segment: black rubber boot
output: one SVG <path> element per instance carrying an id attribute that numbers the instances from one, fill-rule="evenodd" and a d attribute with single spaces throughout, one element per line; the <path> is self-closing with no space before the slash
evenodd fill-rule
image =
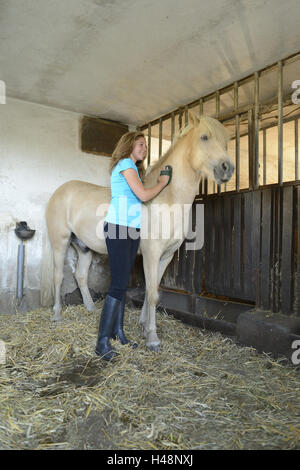
<path id="1" fill-rule="evenodd" d="M 117 339 L 118 338 L 122 345 L 129 344 L 129 342 L 132 348 L 136 348 L 137 347 L 137 343 L 131 343 L 126 337 L 123 328 L 124 320 L 125 300 L 126 296 L 124 296 L 122 300 L 116 316 L 115 324 L 113 330 L 112 339 Z"/>
<path id="2" fill-rule="evenodd" d="M 104 359 L 108 361 L 117 355 L 117 353 L 112 347 L 110 343 L 110 339 L 112 336 L 114 326 L 118 312 L 120 308 L 121 303 L 119 300 L 107 295 L 105 301 L 102 311 L 101 316 L 99 327 L 98 338 L 95 352 Z"/>

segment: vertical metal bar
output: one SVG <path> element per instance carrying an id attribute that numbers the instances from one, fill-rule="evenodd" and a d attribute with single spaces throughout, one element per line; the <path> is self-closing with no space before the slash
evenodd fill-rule
<path id="1" fill-rule="evenodd" d="M 216 94 L 216 119 L 219 119 L 220 111 L 220 94 L 219 90 L 217 90 L 215 96 Z"/>
<path id="2" fill-rule="evenodd" d="M 251 108 L 248 112 L 248 146 L 249 158 L 248 162 L 249 166 L 249 189 L 253 189 L 253 180 L 254 182 L 253 173 L 253 162 L 254 164 L 253 152 L 254 148 L 253 147 L 253 111 Z"/>
<path id="3" fill-rule="evenodd" d="M 183 129 L 182 128 L 182 121 L 183 109 L 181 108 L 179 108 L 179 130 Z"/>
<path id="4" fill-rule="evenodd" d="M 240 191 L 240 116 L 236 113 L 235 120 L 235 145 L 236 165 L 236 191 Z M 238 106 L 238 82 L 234 82 L 234 108 L 235 112 L 237 112 Z"/>
<path id="5" fill-rule="evenodd" d="M 23 296 L 23 286 L 24 266 L 24 245 L 22 239 L 19 244 L 18 247 L 17 270 L 17 298 L 19 302 L 22 300 Z"/>
<path id="6" fill-rule="evenodd" d="M 199 194 L 202 195 L 203 187 L 203 179 L 201 179 L 199 185 Z"/>
<path id="7" fill-rule="evenodd" d="M 298 157 L 298 119 L 295 119 L 294 123 L 295 127 L 295 179 L 298 180 L 299 178 L 299 174 Z"/>
<path id="8" fill-rule="evenodd" d="M 220 94 L 218 90 L 216 93 L 216 119 L 219 119 L 220 111 Z M 218 184 L 217 187 L 217 193 L 220 194 L 221 192 L 221 184 Z M 215 191 L 215 182 L 214 184 L 214 193 Z"/>
<path id="9" fill-rule="evenodd" d="M 173 111 L 171 114 L 171 143 L 173 143 L 175 132 L 175 114 Z"/>
<path id="10" fill-rule="evenodd" d="M 203 115 L 203 98 L 200 98 L 199 103 L 199 114 L 200 116 Z"/>
<path id="11" fill-rule="evenodd" d="M 254 149 L 254 189 L 258 188 L 259 184 L 259 128 L 259 73 L 255 71 L 254 78 L 254 91 L 255 97 L 254 95 L 255 100 L 254 107 L 254 143 L 253 141 Z"/>
<path id="12" fill-rule="evenodd" d="M 283 179 L 283 88 L 283 65 L 281 59 L 278 63 L 278 181 L 279 185 L 282 185 Z"/>
<path id="13" fill-rule="evenodd" d="M 204 193 L 207 197 L 208 193 L 208 180 L 209 179 L 205 178 L 204 183 Z"/>
<path id="14" fill-rule="evenodd" d="M 148 127 L 148 150 L 147 163 L 148 167 L 151 163 L 151 125 L 149 122 Z"/>
<path id="15" fill-rule="evenodd" d="M 263 129 L 263 185 L 266 185 L 266 141 L 267 137 L 266 133 L 266 129 Z"/>
<path id="16" fill-rule="evenodd" d="M 185 120 L 185 126 L 189 125 L 188 124 L 189 119 L 188 116 L 188 106 L 185 106 L 184 110 Z"/>
<path id="17" fill-rule="evenodd" d="M 162 155 L 162 118 L 160 118 L 159 123 L 159 159 Z"/>

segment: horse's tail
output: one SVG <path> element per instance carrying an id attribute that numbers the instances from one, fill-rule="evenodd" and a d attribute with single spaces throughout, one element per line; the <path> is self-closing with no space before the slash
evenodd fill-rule
<path id="1" fill-rule="evenodd" d="M 54 301 L 54 289 L 53 276 L 54 270 L 53 257 L 53 253 L 50 241 L 46 224 L 46 220 L 45 223 L 43 237 L 42 256 L 41 275 L 40 300 L 41 306 L 46 307 L 53 305 Z"/>

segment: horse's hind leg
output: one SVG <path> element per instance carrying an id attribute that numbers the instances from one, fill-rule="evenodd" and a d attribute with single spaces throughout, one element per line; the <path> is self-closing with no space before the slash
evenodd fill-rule
<path id="1" fill-rule="evenodd" d="M 63 275 L 64 261 L 66 253 L 67 248 L 69 243 L 69 233 L 59 239 L 58 241 L 57 237 L 54 244 L 52 241 L 53 250 L 54 266 L 54 287 L 55 303 L 53 309 L 54 315 L 53 320 L 58 321 L 62 320 L 61 312 L 62 308 L 61 297 L 61 287 L 63 279 Z"/>
<path id="2" fill-rule="evenodd" d="M 96 308 L 89 291 L 88 284 L 88 276 L 89 268 L 91 264 L 92 260 L 92 251 L 83 252 L 83 251 L 76 247 L 76 245 L 74 245 L 78 254 L 78 260 L 75 275 L 78 285 L 80 289 L 85 307 L 89 311 L 94 311 Z"/>

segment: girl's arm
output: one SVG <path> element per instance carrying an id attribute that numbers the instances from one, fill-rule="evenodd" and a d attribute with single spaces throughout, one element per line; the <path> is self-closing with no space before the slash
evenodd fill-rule
<path id="1" fill-rule="evenodd" d="M 127 169 L 121 172 L 124 176 L 127 182 L 131 189 L 138 198 L 143 202 L 147 202 L 153 198 L 168 184 L 169 180 L 169 175 L 161 175 L 158 180 L 157 184 L 151 188 L 145 188 L 143 184 L 138 177 L 137 172 L 132 168 Z"/>

